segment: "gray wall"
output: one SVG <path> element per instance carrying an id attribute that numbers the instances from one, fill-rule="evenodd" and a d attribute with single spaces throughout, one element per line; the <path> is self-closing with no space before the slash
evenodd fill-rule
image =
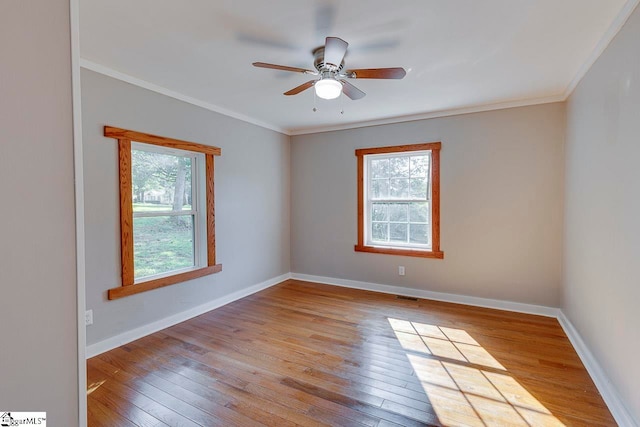
<path id="1" fill-rule="evenodd" d="M 433 291 L 551 306 L 560 306 L 563 181 L 564 104 L 551 104 L 349 130 L 292 137 L 292 272 L 393 285 Z M 445 254 L 444 260 L 426 259 L 354 252 L 356 240 L 356 148 L 417 143 L 442 140 L 441 163 L 441 247 Z M 406 266 L 406 277 L 397 276 L 398 265 Z"/>
<path id="2" fill-rule="evenodd" d="M 46 411 L 50 426 L 78 426 L 78 401 L 75 221 L 73 169 L 73 144 L 69 4 L 68 0 L 2 0 L 0 4 L 0 179 L 2 190 L 2 206 L 0 214 L 0 338 L 3 344 L 0 353 L 0 410 L 27 411 Z"/>
<path id="3" fill-rule="evenodd" d="M 287 136 L 231 118 L 86 70 L 81 70 L 82 89 L 86 247 L 86 308 L 94 310 L 94 324 L 87 328 L 87 341 L 89 345 L 259 283 L 290 271 L 289 198 L 290 140 Z M 102 136 L 104 124 L 222 147 L 222 156 L 216 158 L 215 181 L 217 261 L 223 265 L 223 272 L 113 301 L 106 300 L 106 290 L 121 285 L 120 270 L 120 254 L 117 142 Z"/>
<path id="4" fill-rule="evenodd" d="M 628 22 L 581 82 L 569 100 L 567 111 L 565 251 L 564 255 L 564 310 L 625 400 L 629 409 L 640 423 L 640 367 L 638 360 L 640 349 L 640 206 L 640 9 L 636 9 Z"/>

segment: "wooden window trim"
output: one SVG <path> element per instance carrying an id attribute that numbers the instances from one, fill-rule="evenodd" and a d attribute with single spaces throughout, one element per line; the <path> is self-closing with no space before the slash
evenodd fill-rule
<path id="1" fill-rule="evenodd" d="M 221 155 L 221 149 L 217 147 L 180 140 L 149 134 L 128 130 L 118 128 L 109 126 L 104 126 L 104 136 L 120 140 L 125 140 L 141 142 L 148 144 L 171 148 L 214 155 L 215 156 Z"/>
<path id="2" fill-rule="evenodd" d="M 357 217 L 358 239 L 354 249 L 358 252 L 363 252 L 394 255 L 429 258 L 444 259 L 444 253 L 440 248 L 440 156 L 441 142 L 415 144 L 360 149 L 354 150 L 357 158 Z M 364 156 L 374 154 L 384 154 L 431 150 L 431 180 L 432 192 L 431 196 L 432 244 L 431 250 L 423 250 L 372 246 L 364 244 L 364 217 L 365 213 L 364 198 Z"/>
<path id="3" fill-rule="evenodd" d="M 166 286 L 215 273 L 222 271 L 222 264 L 216 264 L 215 239 L 215 210 L 214 187 L 214 156 L 221 154 L 221 148 L 174 139 L 107 126 L 104 126 L 104 136 L 118 139 L 119 167 L 120 217 L 122 286 L 108 290 L 108 299 L 111 300 Z M 138 283 L 134 283 L 133 216 L 131 170 L 131 141 L 205 154 L 206 211 L 207 266 L 167 276 Z"/>

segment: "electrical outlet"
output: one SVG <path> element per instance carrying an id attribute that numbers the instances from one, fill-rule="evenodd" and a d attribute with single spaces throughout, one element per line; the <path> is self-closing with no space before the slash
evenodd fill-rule
<path id="1" fill-rule="evenodd" d="M 85 325 L 88 326 L 93 324 L 93 311 L 91 310 L 87 310 L 85 313 Z"/>
<path id="2" fill-rule="evenodd" d="M 403 266 L 399 266 L 398 269 L 398 273 L 400 276 L 404 276 L 405 274 L 405 267 Z"/>

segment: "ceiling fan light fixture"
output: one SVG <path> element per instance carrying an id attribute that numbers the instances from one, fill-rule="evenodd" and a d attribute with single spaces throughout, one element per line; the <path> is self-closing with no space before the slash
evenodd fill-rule
<path id="1" fill-rule="evenodd" d="M 314 86 L 316 95 L 321 98 L 329 100 L 334 99 L 338 97 L 342 91 L 342 84 L 338 81 L 332 78 L 325 78 L 327 79 L 322 79 L 316 82 Z"/>
<path id="2" fill-rule="evenodd" d="M 406 71 L 400 67 L 387 68 L 343 69 L 345 56 L 347 52 L 348 42 L 336 37 L 326 37 L 324 46 L 320 46 L 312 51 L 314 58 L 314 70 L 260 62 L 254 62 L 253 66 L 263 68 L 294 72 L 315 76 L 318 78 L 307 81 L 284 93 L 285 96 L 296 95 L 314 86 L 315 95 L 323 99 L 331 100 L 339 97 L 342 92 L 351 100 L 357 100 L 363 98 L 366 94 L 355 86 L 344 79 L 401 79 L 405 77 Z"/>

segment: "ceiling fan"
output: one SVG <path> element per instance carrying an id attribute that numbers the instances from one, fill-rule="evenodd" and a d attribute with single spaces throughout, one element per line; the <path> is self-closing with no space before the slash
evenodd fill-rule
<path id="1" fill-rule="evenodd" d="M 301 68 L 258 62 L 254 62 L 252 66 L 312 75 L 320 77 L 302 84 L 284 93 L 284 95 L 295 95 L 313 86 L 318 97 L 325 99 L 335 99 L 343 92 L 349 99 L 355 100 L 363 98 L 366 94 L 344 79 L 403 79 L 407 72 L 401 67 L 387 68 L 353 69 L 344 70 L 344 58 L 349 43 L 336 37 L 327 37 L 324 45 L 313 50 L 315 71 Z"/>

